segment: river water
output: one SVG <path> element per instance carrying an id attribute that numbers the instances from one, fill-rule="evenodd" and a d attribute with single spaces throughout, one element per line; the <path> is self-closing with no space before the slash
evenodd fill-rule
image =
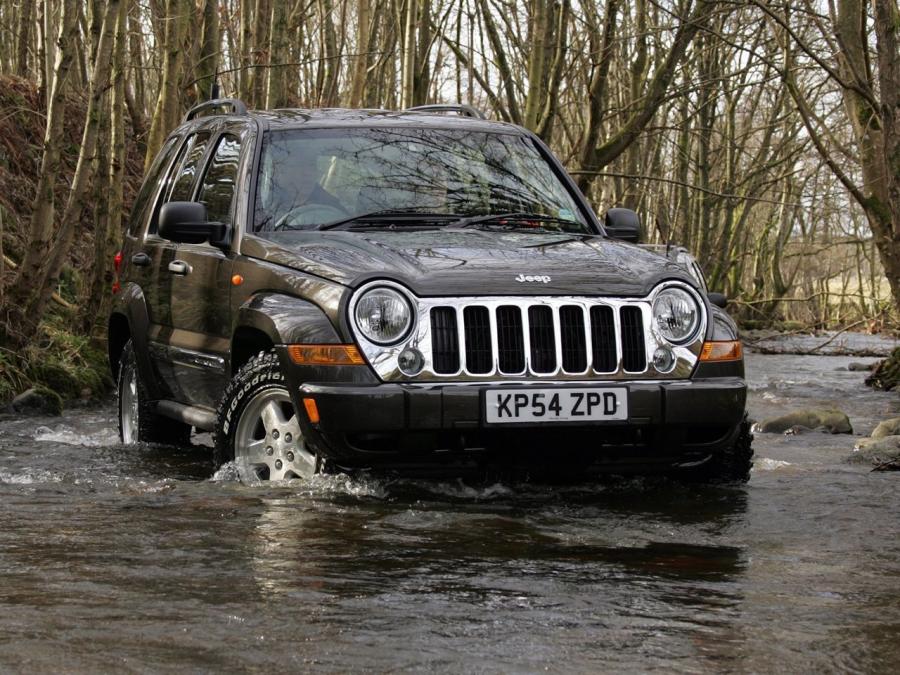
<path id="1" fill-rule="evenodd" d="M 276 671 L 628 672 L 657 670 L 692 672 L 896 671 L 900 655 L 900 473 L 879 473 L 845 462 L 856 437 L 817 434 L 756 436 L 756 465 L 748 486 L 711 489 L 640 480 L 562 488 L 509 484 L 484 485 L 327 477 L 287 487 L 244 486 L 227 470 L 212 476 L 209 450 L 134 449 L 117 446 L 112 407 L 68 411 L 62 418 L 0 420 L 0 671 L 39 672 Z M 836 404 L 849 414 L 857 434 L 868 434 L 879 420 L 900 414 L 900 396 L 867 390 L 861 373 L 843 370 L 852 359 L 832 356 L 749 355 L 750 414 L 757 419 L 807 405 Z"/>

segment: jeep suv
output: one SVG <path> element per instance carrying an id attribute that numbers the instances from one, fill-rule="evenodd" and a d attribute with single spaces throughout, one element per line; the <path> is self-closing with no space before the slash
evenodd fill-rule
<path id="1" fill-rule="evenodd" d="M 322 470 L 374 470 L 447 475 L 509 471 L 530 477 L 664 471 L 712 481 L 746 481 L 752 461 L 741 344 L 721 298 L 708 293 L 695 262 L 684 250 L 638 246 L 639 221 L 632 211 L 612 208 L 600 222 L 552 152 L 532 133 L 514 125 L 488 121 L 467 106 L 430 106 L 407 110 L 284 110 L 249 112 L 239 100 L 222 99 L 198 105 L 166 140 L 137 195 L 123 249 L 116 257 L 116 298 L 109 322 L 109 356 L 118 385 L 121 441 L 187 444 L 192 428 L 213 432 L 217 464 L 235 461 L 245 478 L 267 480 L 308 477 Z"/>

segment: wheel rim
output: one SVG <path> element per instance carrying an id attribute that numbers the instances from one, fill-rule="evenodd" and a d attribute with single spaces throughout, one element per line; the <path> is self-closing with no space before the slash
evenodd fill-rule
<path id="1" fill-rule="evenodd" d="M 122 382 L 120 392 L 120 426 L 123 444 L 132 444 L 137 442 L 139 423 L 139 401 L 136 372 L 134 368 L 125 366 L 122 376 Z"/>
<path id="2" fill-rule="evenodd" d="M 248 402 L 239 420 L 234 438 L 235 460 L 240 471 L 258 480 L 283 480 L 293 478 L 310 478 L 316 473 L 316 456 L 307 448 L 294 408 L 287 390 L 281 387 L 273 387 L 256 393 Z"/>

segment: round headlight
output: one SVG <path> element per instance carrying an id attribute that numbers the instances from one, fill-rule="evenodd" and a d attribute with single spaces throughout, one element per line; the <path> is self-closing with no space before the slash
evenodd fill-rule
<path id="1" fill-rule="evenodd" d="M 669 287 L 659 292 L 654 300 L 652 310 L 653 320 L 662 337 L 673 344 L 682 344 L 687 342 L 695 336 L 700 324 L 700 309 L 698 304 L 691 294 L 681 288 Z"/>
<path id="2" fill-rule="evenodd" d="M 375 288 L 365 293 L 357 302 L 355 306 L 355 319 L 358 329 L 368 340 L 381 345 L 393 344 L 399 341 L 407 334 L 412 322 L 412 310 L 407 300 L 401 293 L 389 288 Z"/>

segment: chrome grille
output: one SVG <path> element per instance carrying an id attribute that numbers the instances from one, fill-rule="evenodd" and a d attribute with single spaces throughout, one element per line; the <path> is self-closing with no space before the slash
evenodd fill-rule
<path id="1" fill-rule="evenodd" d="M 441 374 L 545 376 L 558 373 L 588 375 L 617 372 L 640 373 L 647 369 L 647 350 L 644 325 L 647 308 L 639 304 L 615 306 L 593 302 L 548 304 L 526 302 L 515 305 L 498 303 L 494 305 L 436 306 L 430 308 L 431 356 L 434 373 Z M 458 342 L 449 334 L 453 329 L 459 337 Z"/>
<path id="2" fill-rule="evenodd" d="M 383 381 L 422 383 L 565 381 L 570 382 L 689 379 L 698 361 L 707 331 L 708 318 L 703 311 L 696 337 L 686 345 L 672 345 L 659 336 L 651 321 L 652 292 L 646 296 L 622 298 L 585 296 L 516 296 L 416 297 L 402 286 L 391 281 L 374 281 L 356 291 L 358 297 L 370 286 L 392 286 L 407 295 L 414 310 L 415 321 L 408 335 L 399 343 L 387 346 L 371 343 L 350 322 L 366 360 Z M 424 356 L 422 370 L 407 374 L 400 370 L 400 355 L 411 348 Z M 676 365 L 662 373 L 655 368 L 652 356 L 660 346 L 673 351 Z M 696 291 L 680 281 L 671 281 L 664 286 L 678 286 L 697 296 Z M 353 317 L 353 300 L 347 312 Z"/>

